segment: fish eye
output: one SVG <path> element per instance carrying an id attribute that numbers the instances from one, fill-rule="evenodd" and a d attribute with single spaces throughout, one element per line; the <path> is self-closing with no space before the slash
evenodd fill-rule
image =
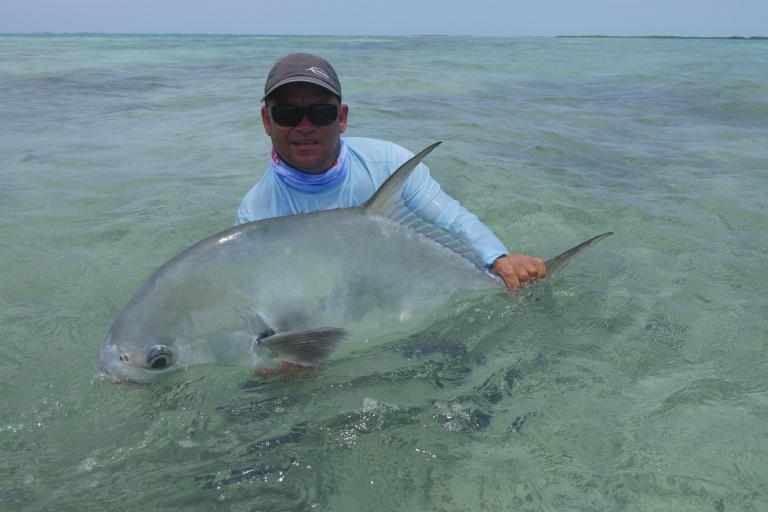
<path id="1" fill-rule="evenodd" d="M 165 345 L 156 345 L 148 348 L 146 360 L 147 367 L 154 370 L 161 370 L 171 367 L 175 362 L 175 352 L 169 347 Z"/>
<path id="2" fill-rule="evenodd" d="M 167 368 L 170 364 L 170 359 L 165 355 L 159 355 L 152 358 L 148 361 L 149 366 L 154 369 L 162 369 Z"/>
<path id="3" fill-rule="evenodd" d="M 130 362 L 130 358 L 128 354 L 121 354 L 119 357 L 120 361 L 125 362 L 123 363 L 128 363 Z"/>

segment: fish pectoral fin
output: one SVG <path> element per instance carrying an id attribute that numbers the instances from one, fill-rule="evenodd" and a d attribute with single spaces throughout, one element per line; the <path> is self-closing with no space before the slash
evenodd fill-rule
<path id="1" fill-rule="evenodd" d="M 244 319 L 246 327 L 251 335 L 257 337 L 266 337 L 274 334 L 277 330 L 272 321 L 263 314 L 254 308 L 250 307 L 245 308 L 235 307 L 234 309 L 234 313 Z"/>
<path id="2" fill-rule="evenodd" d="M 268 348 L 274 357 L 280 360 L 304 366 L 313 366 L 328 356 L 332 350 L 348 337 L 348 333 L 345 329 L 332 327 L 290 330 L 278 333 L 260 340 L 260 344 Z"/>

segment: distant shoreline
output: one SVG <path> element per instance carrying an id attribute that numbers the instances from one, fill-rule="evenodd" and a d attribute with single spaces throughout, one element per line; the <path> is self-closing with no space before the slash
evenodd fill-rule
<path id="1" fill-rule="evenodd" d="M 686 36 L 664 35 L 635 35 L 631 36 L 603 35 L 598 34 L 590 35 L 519 36 L 511 35 L 488 35 L 484 36 L 470 35 L 428 34 L 396 35 L 317 35 L 277 34 L 248 34 L 226 33 L 136 33 L 102 32 L 0 32 L 0 36 L 33 37 L 212 37 L 235 38 L 251 38 L 255 37 L 272 38 L 278 37 L 293 38 L 405 38 L 413 37 L 418 38 L 464 38 L 469 37 L 482 39 L 483 38 L 568 38 L 591 39 L 652 39 L 695 40 L 768 40 L 768 36 Z"/>
<path id="2" fill-rule="evenodd" d="M 671 36 L 655 35 L 633 36 L 594 35 L 559 35 L 555 38 L 596 38 L 619 39 L 693 39 L 697 40 L 702 39 L 727 40 L 768 40 L 768 36 Z"/>

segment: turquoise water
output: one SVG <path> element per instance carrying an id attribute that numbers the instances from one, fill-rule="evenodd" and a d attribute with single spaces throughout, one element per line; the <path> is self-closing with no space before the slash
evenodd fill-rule
<path id="1" fill-rule="evenodd" d="M 0 36 L 0 510 L 335 510 L 564 510 L 764 511 L 768 500 L 768 155 L 768 42 L 727 40 L 398 38 Z M 575 261 L 546 289 L 527 296 L 467 298 L 435 324 L 379 347 L 332 360 L 316 371 L 290 379 L 262 380 L 246 369 L 217 366 L 194 367 L 148 387 L 117 386 L 98 378 L 98 350 L 112 319 L 151 272 L 180 249 L 232 224 L 235 207 L 264 168 L 268 146 L 257 110 L 263 78 L 276 57 L 300 49 L 326 55 L 340 73 L 350 112 L 348 134 L 390 139 L 416 151 L 439 139 L 445 142 L 426 162 L 445 189 L 482 218 L 511 247 L 546 258 L 608 229 L 617 233 Z"/>

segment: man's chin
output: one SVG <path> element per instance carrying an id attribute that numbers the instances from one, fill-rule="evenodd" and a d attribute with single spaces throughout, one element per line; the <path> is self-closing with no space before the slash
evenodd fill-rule
<path id="1" fill-rule="evenodd" d="M 317 174 L 324 172 L 326 170 L 321 163 L 321 159 L 320 155 L 314 154 L 307 154 L 303 152 L 304 154 L 293 155 L 291 165 L 296 169 L 306 173 Z"/>

